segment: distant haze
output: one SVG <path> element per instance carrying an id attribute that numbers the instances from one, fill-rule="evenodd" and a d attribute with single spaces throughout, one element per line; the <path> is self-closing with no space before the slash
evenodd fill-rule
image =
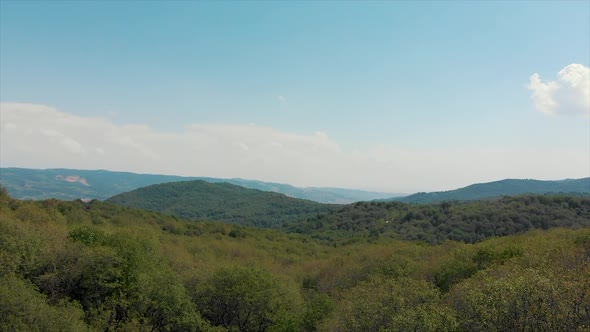
<path id="1" fill-rule="evenodd" d="M 589 176 L 589 151 L 577 148 L 510 148 L 412 149 L 382 145 L 364 150 L 346 150 L 326 134 L 320 132 L 303 135 L 284 132 L 268 127 L 249 125 L 196 124 L 188 126 L 180 133 L 161 132 L 144 125 L 118 125 L 106 119 L 78 116 L 40 105 L 3 103 L 1 110 L 1 167 L 7 167 L 105 169 L 147 173 L 228 178 L 235 177 L 287 183 L 300 186 L 324 186 L 379 190 L 393 192 L 426 191 L 452 189 L 473 183 L 491 181 L 504 178 L 526 178 L 549 179 L 578 178 Z"/>
<path id="2" fill-rule="evenodd" d="M 139 188 L 156 184 L 171 182 L 195 180 L 202 180 L 213 183 L 225 182 L 244 187 L 264 191 L 281 193 L 291 197 L 304 199 L 324 203 L 344 204 L 353 202 L 387 198 L 403 195 L 399 193 L 384 193 L 336 188 L 299 188 L 286 184 L 274 183 L 243 179 L 225 179 L 201 177 L 183 177 L 166 175 L 146 174 L 138 174 L 126 172 L 112 172 L 104 170 L 48 169 L 0 168 L 0 184 L 6 187 L 12 196 L 19 199 L 40 199 L 55 198 L 67 200 L 72 200 L 81 198 L 96 199 L 103 199 Z"/>

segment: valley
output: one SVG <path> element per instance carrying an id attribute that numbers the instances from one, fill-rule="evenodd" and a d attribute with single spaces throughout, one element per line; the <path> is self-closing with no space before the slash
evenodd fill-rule
<path id="1" fill-rule="evenodd" d="M 87 331 L 109 330 L 204 331 L 325 331 L 410 330 L 433 331 L 518 330 L 535 329 L 539 321 L 552 331 L 582 330 L 590 325 L 590 198 L 571 196 L 528 195 L 476 202 L 417 205 L 395 202 L 362 202 L 320 210 L 294 204 L 289 197 L 229 185 L 189 181 L 148 187 L 105 201 L 57 200 L 25 201 L 12 198 L 4 188 L 0 195 L 0 312 L 0 330 Z M 140 197 L 148 198 L 149 206 L 176 197 L 180 203 L 194 202 L 183 219 L 179 204 L 164 213 L 126 206 L 139 203 Z M 243 212 L 277 210 L 275 223 L 262 224 L 263 228 L 243 224 L 247 217 L 260 218 Z M 227 207 L 227 214 L 200 214 L 194 210 L 207 204 L 216 209 Z M 531 297 L 536 302 L 522 302 Z M 227 219 L 216 222 L 215 216 Z"/>
<path id="2" fill-rule="evenodd" d="M 0 332 L 590 332 L 590 0 L 566 1 L 148 1 L 0 0 Z"/>

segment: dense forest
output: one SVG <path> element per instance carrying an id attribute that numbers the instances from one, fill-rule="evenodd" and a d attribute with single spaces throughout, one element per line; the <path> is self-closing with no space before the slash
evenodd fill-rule
<path id="1" fill-rule="evenodd" d="M 375 241 L 380 238 L 424 241 L 433 244 L 451 240 L 473 243 L 488 238 L 522 233 L 535 228 L 546 229 L 554 227 L 590 227 L 590 197 L 563 195 L 528 195 L 487 200 L 462 202 L 454 201 L 435 204 L 408 204 L 397 202 L 359 202 L 347 205 L 328 205 L 292 198 L 279 194 L 249 189 L 225 183 L 212 184 L 201 181 L 190 181 L 163 184 L 146 187 L 112 197 L 107 201 L 115 204 L 156 211 L 191 220 L 217 220 L 232 224 L 280 229 L 287 232 L 306 234 L 330 244 L 349 244 L 355 242 Z"/>
<path id="2" fill-rule="evenodd" d="M 590 198 L 560 195 L 555 196 L 543 195 L 526 195 L 490 200 L 467 202 L 445 202 L 437 204 L 408 204 L 396 202 L 360 202 L 344 206 L 337 210 L 326 214 L 321 214 L 303 221 L 293 222 L 285 224 L 283 229 L 289 232 L 307 234 L 330 243 L 349 243 L 364 240 L 375 240 L 383 237 L 396 239 L 424 241 L 433 244 L 451 240 L 473 243 L 488 238 L 522 233 L 532 229 L 546 229 L 556 227 L 568 227 L 577 228 L 590 226 Z"/>
<path id="3" fill-rule="evenodd" d="M 137 189 L 133 191 L 117 195 L 108 199 L 109 203 L 161 212 L 187 219 L 196 220 L 205 219 L 222 221 L 233 224 L 261 227 L 279 227 L 285 222 L 299 220 L 314 216 L 319 213 L 328 212 L 336 209 L 338 205 L 323 204 L 307 200 L 293 198 L 282 194 L 251 189 L 227 183 L 209 183 L 204 181 L 196 180 L 154 185 Z"/>
<path id="4" fill-rule="evenodd" d="M 0 331 L 414 331 L 590 331 L 590 228 L 534 230 L 518 235 L 492 238 L 472 244 L 446 240 L 434 245 L 419 241 L 406 241 L 384 236 L 372 241 L 347 244 L 316 239 L 306 235 L 213 222 L 189 221 L 163 214 L 95 201 L 90 202 L 49 200 L 37 202 L 12 199 L 5 191 L 0 191 Z M 577 198 L 541 198 L 531 207 L 562 206 L 558 211 L 548 207 L 551 220 L 565 213 L 579 221 L 587 217 L 588 201 Z M 448 209 L 481 209 L 503 215 L 505 203 L 517 210 L 530 196 L 490 205 L 449 205 Z M 371 202 L 347 207 L 350 211 L 370 207 Z M 407 212 L 426 208 L 412 207 Z"/>

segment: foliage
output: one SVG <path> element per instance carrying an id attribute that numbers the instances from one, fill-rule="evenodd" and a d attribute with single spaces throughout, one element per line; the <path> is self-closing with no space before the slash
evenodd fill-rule
<path id="1" fill-rule="evenodd" d="M 470 248 L 455 252 L 450 260 L 446 262 L 435 271 L 434 278 L 435 285 L 444 291 L 448 291 L 453 285 L 462 280 L 470 277 L 478 271 L 483 270 L 494 264 L 501 264 L 510 259 L 522 255 L 521 249 L 515 247 L 501 248 L 496 248 L 489 246 L 481 246 L 476 250 L 472 250 L 475 248 Z"/>
<path id="2" fill-rule="evenodd" d="M 325 320 L 330 317 L 335 308 L 335 303 L 333 299 L 325 293 L 321 293 L 314 290 L 307 290 L 306 300 L 306 304 L 302 321 L 302 328 L 306 331 L 316 331 L 318 326 Z"/>
<path id="3" fill-rule="evenodd" d="M 288 288 L 288 284 L 281 284 L 270 274 L 266 271 L 250 267 L 232 267 L 222 269 L 214 273 L 212 277 L 204 283 L 203 287 L 196 295 L 196 300 L 204 316 L 214 325 L 220 325 L 229 329 L 236 328 L 240 331 L 263 331 L 296 330 L 297 314 L 300 305 L 297 291 Z"/>
<path id="4" fill-rule="evenodd" d="M 197 220 L 201 219 L 218 220 L 233 224 L 263 227 L 280 227 L 284 222 L 302 219 L 333 210 L 337 207 L 310 201 L 292 198 L 281 194 L 249 189 L 226 183 L 209 183 L 202 181 L 188 181 L 156 185 L 142 188 L 115 196 L 106 201 L 120 205 L 162 212 L 182 218 Z"/>
<path id="5" fill-rule="evenodd" d="M 574 272 L 578 275 L 565 271 L 558 276 L 549 271 L 510 265 L 500 269 L 486 271 L 454 288 L 449 298 L 460 318 L 462 329 L 472 331 L 573 331 L 583 327 L 590 328 L 590 266 Z"/>
<path id="6" fill-rule="evenodd" d="M 87 331 L 89 330 L 82 320 L 84 312 L 74 304 L 70 303 L 60 303 L 53 305 L 48 304 L 45 296 L 40 293 L 33 284 L 27 281 L 23 280 L 12 274 L 0 276 L 0 331 L 41 331 L 45 332 L 58 331 Z"/>
<path id="7" fill-rule="evenodd" d="M 343 244 L 359 241 L 376 241 L 382 238 L 393 238 L 422 241 L 434 244 L 449 240 L 473 243 L 488 238 L 522 233 L 532 229 L 548 229 L 554 227 L 590 227 L 590 198 L 570 196 L 517 196 L 488 201 L 481 201 L 464 203 L 458 202 L 444 202 L 439 204 L 421 205 L 413 205 L 395 202 L 360 202 L 346 206 L 327 214 L 321 214 L 303 221 L 288 223 L 283 229 L 287 231 L 310 235 L 315 238 L 329 242 Z"/>
<path id="8" fill-rule="evenodd" d="M 432 285 L 423 280 L 384 278 L 373 278 L 354 287 L 347 292 L 340 304 L 336 317 L 323 328 L 327 331 L 397 331 L 404 330 L 427 331 L 453 331 L 457 325 L 455 315 L 453 311 L 443 307 L 440 303 L 440 294 Z"/>
<path id="9" fill-rule="evenodd" d="M 307 235 L 219 223 L 183 220 L 172 216 L 95 201 L 90 202 L 49 200 L 38 202 L 14 200 L 0 189 L 0 331 L 28 330 L 35 331 L 209 331 L 358 331 L 492 331 L 497 330 L 582 331 L 590 329 L 590 227 L 534 229 L 520 235 L 497 236 L 471 244 L 448 240 L 435 245 L 420 241 L 410 242 L 382 235 L 377 240 L 356 241 L 346 244 L 315 239 Z M 346 210 L 352 213 L 362 210 L 356 218 L 366 220 L 376 206 L 393 204 L 389 212 L 402 219 L 412 211 L 414 218 L 435 218 L 436 212 L 490 217 L 520 210 L 520 217 L 547 225 L 581 226 L 587 212 L 586 199 L 571 197 L 526 196 L 495 202 L 430 206 L 408 206 L 398 203 L 361 203 Z M 553 219 L 546 219 L 534 210 L 542 210 Z"/>

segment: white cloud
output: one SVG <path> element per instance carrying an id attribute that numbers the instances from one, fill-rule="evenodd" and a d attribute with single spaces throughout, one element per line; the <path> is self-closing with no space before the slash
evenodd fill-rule
<path id="1" fill-rule="evenodd" d="M 580 64 L 571 64 L 560 70 L 556 81 L 551 81 L 543 82 L 539 74 L 535 73 L 530 78 L 528 88 L 533 91 L 531 98 L 537 110 L 547 114 L 558 115 L 562 114 L 590 116 L 590 68 L 584 66 Z"/>
<path id="2" fill-rule="evenodd" d="M 394 146 L 380 145 L 367 149 L 345 150 L 326 133 L 320 131 L 304 135 L 280 131 L 274 128 L 250 124 L 191 124 L 179 133 L 161 132 L 142 124 L 118 125 L 107 119 L 83 117 L 63 112 L 44 105 L 0 103 L 0 165 L 4 167 L 13 166 L 37 168 L 59 168 L 105 169 L 149 173 L 174 174 L 190 176 L 237 177 L 287 183 L 302 186 L 332 186 L 392 191 L 437 190 L 450 189 L 476 182 L 490 181 L 505 178 L 529 178 L 552 179 L 587 176 L 590 163 L 588 150 L 547 149 L 530 150 L 516 149 L 406 149 Z"/>
<path id="3" fill-rule="evenodd" d="M 285 99 L 287 98 L 281 95 L 279 95 L 275 98 L 280 102 L 282 103 L 286 102 L 287 99 Z"/>
<path id="4" fill-rule="evenodd" d="M 52 129 L 45 129 L 43 128 L 39 130 L 41 135 L 46 136 L 47 140 L 49 140 L 52 144 L 56 144 L 62 147 L 66 151 L 70 153 L 79 154 L 83 154 L 85 151 L 84 147 L 76 140 Z"/>

